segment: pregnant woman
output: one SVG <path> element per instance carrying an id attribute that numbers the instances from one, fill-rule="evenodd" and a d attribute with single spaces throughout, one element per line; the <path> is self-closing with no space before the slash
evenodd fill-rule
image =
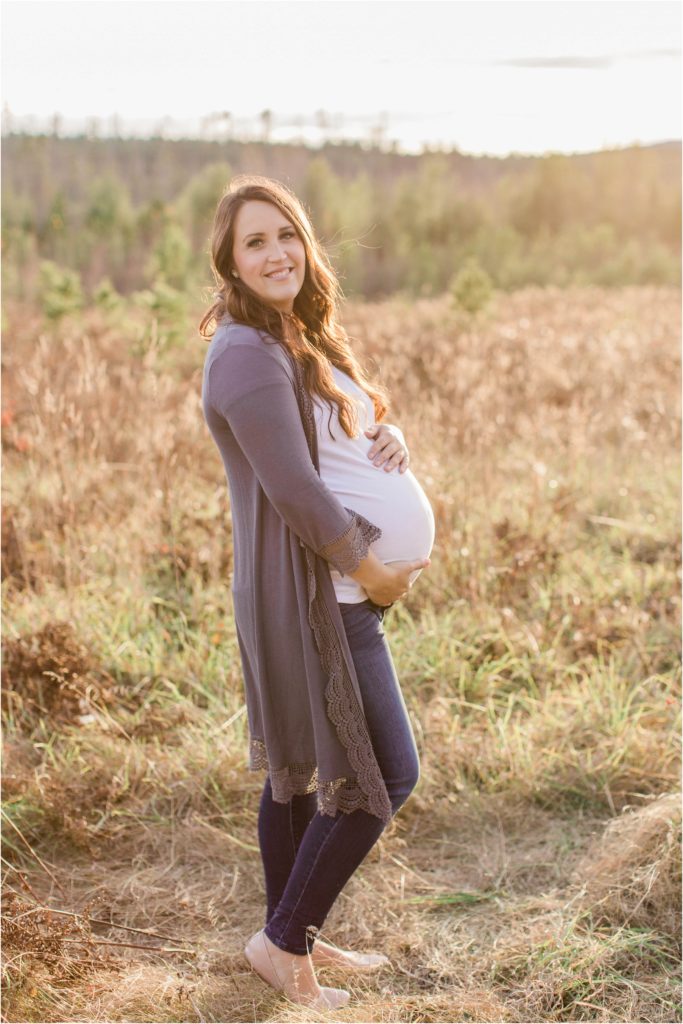
<path id="1" fill-rule="evenodd" d="M 240 176 L 232 181 L 216 208 L 211 241 L 212 268 L 219 290 L 199 329 L 210 340 L 204 366 L 202 398 L 205 419 L 223 461 L 230 492 L 234 563 L 231 592 L 245 687 L 250 770 L 266 769 L 257 820 L 267 902 L 265 926 L 250 936 L 244 951 L 250 965 L 262 979 L 297 1003 L 328 1009 L 348 1003 L 347 990 L 321 986 L 315 975 L 319 965 L 368 971 L 389 963 L 386 956 L 341 949 L 315 938 L 341 890 L 415 787 L 420 774 L 416 743 L 383 628 L 385 609 L 404 596 L 427 565 L 434 540 L 434 516 L 427 497 L 409 468 L 403 432 L 380 422 L 388 407 L 386 389 L 369 381 L 338 320 L 339 285 L 300 201 L 281 183 L 259 176 Z"/>

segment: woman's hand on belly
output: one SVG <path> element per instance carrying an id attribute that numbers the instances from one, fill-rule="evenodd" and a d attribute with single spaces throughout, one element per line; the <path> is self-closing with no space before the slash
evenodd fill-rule
<path id="1" fill-rule="evenodd" d="M 398 465 L 400 473 L 405 473 L 408 468 L 410 458 L 407 446 L 393 431 L 390 425 L 381 423 L 369 426 L 364 432 L 368 437 L 375 437 L 375 441 L 367 454 L 368 458 L 373 460 L 373 464 L 379 468 L 385 461 L 384 470 L 389 472 Z"/>
<path id="2" fill-rule="evenodd" d="M 406 596 L 411 586 L 411 576 L 416 570 L 420 571 L 428 566 L 431 560 L 427 557 L 408 561 L 397 561 L 384 566 L 385 571 L 380 582 L 373 585 L 363 584 L 365 590 L 371 600 L 378 605 L 387 606 Z"/>

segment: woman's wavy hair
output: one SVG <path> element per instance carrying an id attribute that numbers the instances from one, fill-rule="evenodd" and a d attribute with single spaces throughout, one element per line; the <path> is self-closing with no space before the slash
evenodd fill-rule
<path id="1" fill-rule="evenodd" d="M 388 410 L 389 394 L 383 385 L 370 383 L 363 368 L 353 352 L 346 332 L 338 321 L 337 310 L 342 293 L 337 278 L 328 258 L 314 232 L 302 203 L 286 186 L 276 180 L 258 175 L 239 175 L 231 180 L 216 208 L 211 236 L 211 269 L 217 285 L 213 303 L 200 322 L 199 334 L 209 340 L 216 328 L 208 329 L 213 320 L 217 326 L 226 313 L 231 319 L 265 331 L 286 347 L 302 368 L 307 390 L 339 406 L 339 420 L 349 437 L 355 437 L 359 426 L 355 404 L 336 385 L 329 363 L 347 373 L 373 400 L 376 422 L 380 422 Z M 306 262 L 304 282 L 293 304 L 293 314 L 284 314 L 266 302 L 241 280 L 232 275 L 235 220 L 240 207 L 250 199 L 271 202 L 290 221 L 304 245 Z"/>

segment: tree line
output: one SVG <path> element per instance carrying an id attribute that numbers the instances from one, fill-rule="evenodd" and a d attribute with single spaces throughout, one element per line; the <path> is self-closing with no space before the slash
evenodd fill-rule
<path id="1" fill-rule="evenodd" d="M 681 164 L 679 142 L 571 155 L 472 157 L 451 149 L 404 155 L 345 142 L 312 149 L 302 145 L 155 139 L 99 139 L 9 134 L 3 140 L 3 191 L 2 214 L 4 283 L 6 295 L 37 302 L 47 285 L 63 273 L 85 302 L 104 296 L 127 296 L 143 289 L 201 304 L 202 290 L 213 283 L 209 270 L 209 238 L 215 205 L 233 174 L 253 172 L 279 178 L 303 200 L 349 298 L 377 299 L 399 292 L 421 296 L 443 293 L 463 265 L 480 267 L 496 288 L 508 290 L 527 285 L 571 285 L 676 284 L 680 282 Z"/>

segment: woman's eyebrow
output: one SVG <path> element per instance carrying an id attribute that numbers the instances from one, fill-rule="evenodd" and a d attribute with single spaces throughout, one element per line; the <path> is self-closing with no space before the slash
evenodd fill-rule
<path id="1" fill-rule="evenodd" d="M 264 234 L 264 232 L 255 232 L 251 233 L 244 237 L 243 241 L 245 241 L 249 238 L 255 236 L 260 236 Z M 278 230 L 287 230 L 292 229 L 292 225 L 284 225 Z"/>

